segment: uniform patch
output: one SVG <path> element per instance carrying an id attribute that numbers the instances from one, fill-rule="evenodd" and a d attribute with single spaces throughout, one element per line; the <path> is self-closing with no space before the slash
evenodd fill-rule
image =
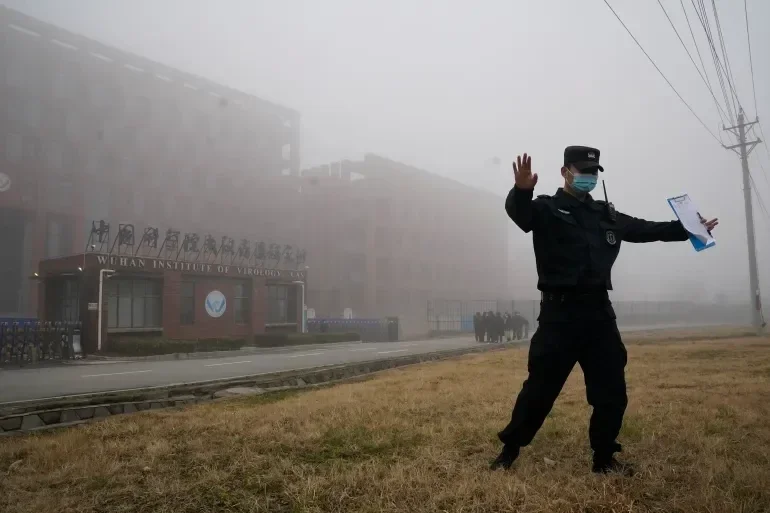
<path id="1" fill-rule="evenodd" d="M 606 233 L 606 240 L 608 244 L 613 246 L 616 245 L 617 241 L 615 233 L 611 230 L 607 230 Z"/>

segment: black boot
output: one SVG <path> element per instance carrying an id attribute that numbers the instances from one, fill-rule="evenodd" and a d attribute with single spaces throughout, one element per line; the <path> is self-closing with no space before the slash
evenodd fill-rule
<path id="1" fill-rule="evenodd" d="M 594 454 L 592 470 L 595 473 L 605 474 L 610 473 L 616 473 L 628 477 L 632 477 L 636 473 L 634 468 L 631 464 L 619 461 L 612 456 L 603 456 Z"/>
<path id="2" fill-rule="evenodd" d="M 501 469 L 506 470 L 510 469 L 519 454 L 519 447 L 517 446 L 505 445 L 500 453 L 490 466 L 490 470 L 496 470 Z"/>

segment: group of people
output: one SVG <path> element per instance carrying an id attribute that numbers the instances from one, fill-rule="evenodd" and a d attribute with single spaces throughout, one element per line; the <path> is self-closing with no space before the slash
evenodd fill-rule
<path id="1" fill-rule="evenodd" d="M 529 324 L 528 320 L 515 311 L 513 315 L 507 312 L 503 314 L 496 312 L 489 311 L 484 313 L 477 312 L 473 318 L 473 324 L 476 340 L 480 342 L 501 343 L 505 337 L 509 342 L 510 340 L 528 338 Z"/>

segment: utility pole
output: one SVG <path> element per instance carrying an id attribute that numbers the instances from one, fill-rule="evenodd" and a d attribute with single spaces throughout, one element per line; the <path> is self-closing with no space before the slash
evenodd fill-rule
<path id="1" fill-rule="evenodd" d="M 740 157 L 742 165 L 743 184 L 749 263 L 750 295 L 750 303 L 752 311 L 752 325 L 759 334 L 764 326 L 762 318 L 760 293 L 756 255 L 755 238 L 751 189 L 751 182 L 748 163 L 748 157 L 752 150 L 762 141 L 758 138 L 753 141 L 746 142 L 747 132 L 759 121 L 746 122 L 742 107 L 738 114 L 738 122 L 736 126 L 722 129 L 730 132 L 738 137 L 739 144 L 723 147 L 737 153 Z"/>

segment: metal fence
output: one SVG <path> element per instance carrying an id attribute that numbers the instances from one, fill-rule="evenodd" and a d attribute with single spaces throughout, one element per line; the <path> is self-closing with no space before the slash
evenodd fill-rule
<path id="1" fill-rule="evenodd" d="M 17 363 L 31 363 L 43 360 L 57 360 L 78 358 L 82 356 L 80 341 L 81 323 L 45 322 L 1 322 L 0 327 L 0 364 Z"/>
<path id="2" fill-rule="evenodd" d="M 730 324 L 739 325 L 750 324 L 750 310 L 748 305 L 722 305 L 709 303 L 652 301 L 613 301 L 613 307 L 616 313 L 618 324 L 622 327 L 652 327 Z M 540 305 L 540 300 L 519 300 L 503 301 L 499 300 L 477 301 L 443 300 L 430 300 L 427 306 L 427 320 L 430 331 L 439 332 L 473 332 L 473 315 L 477 312 L 491 311 L 504 313 L 517 311 L 528 320 L 531 329 L 536 328 Z"/>
<path id="3" fill-rule="evenodd" d="M 427 319 L 429 330 L 436 332 L 473 332 L 473 317 L 476 312 L 488 312 L 515 313 L 518 302 L 511 300 L 485 300 L 469 301 L 436 299 L 427 301 Z M 521 312 L 523 316 L 526 312 Z"/>
<path id="4" fill-rule="evenodd" d="M 357 319 L 323 318 L 308 319 L 307 324 L 308 333 L 320 333 L 324 332 L 333 333 L 356 333 L 360 335 L 362 341 L 372 342 L 396 341 L 399 339 L 400 331 L 398 318 L 391 317 L 384 319 Z"/>

